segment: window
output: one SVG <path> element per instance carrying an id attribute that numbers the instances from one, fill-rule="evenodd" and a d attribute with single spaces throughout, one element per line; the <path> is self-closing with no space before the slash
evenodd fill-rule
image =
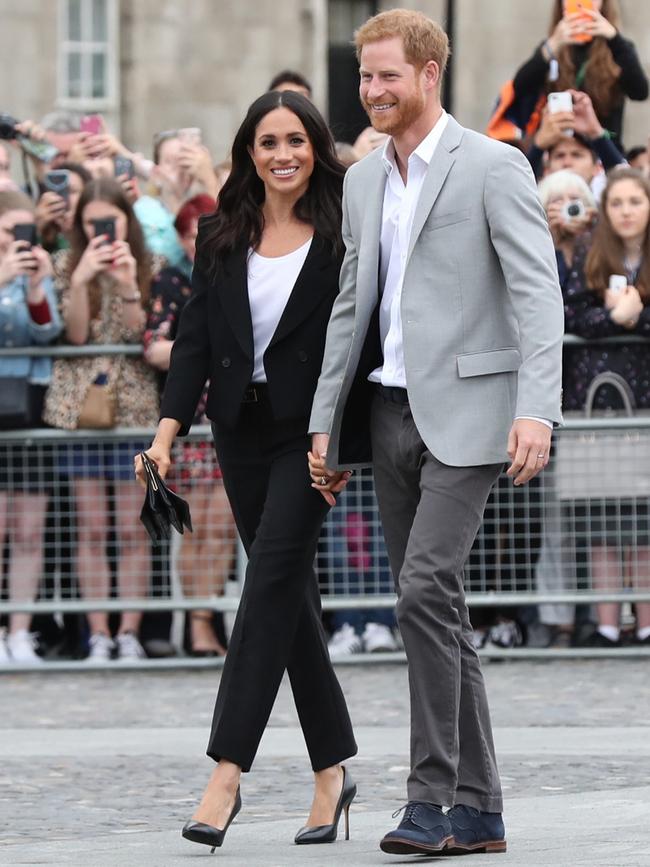
<path id="1" fill-rule="evenodd" d="M 109 109 L 117 103 L 118 18 L 118 0 L 59 0 L 59 30 L 60 34 L 59 63 L 59 106 L 82 109 Z"/>

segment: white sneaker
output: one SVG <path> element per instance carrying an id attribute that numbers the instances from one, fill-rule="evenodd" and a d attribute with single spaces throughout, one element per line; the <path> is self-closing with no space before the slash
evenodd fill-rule
<path id="1" fill-rule="evenodd" d="M 332 659 L 344 657 L 361 652 L 363 648 L 362 640 L 350 624 L 346 623 L 333 633 L 328 644 L 329 655 Z"/>
<path id="2" fill-rule="evenodd" d="M 37 643 L 35 634 L 29 632 L 25 629 L 21 629 L 13 633 L 9 633 L 6 640 L 6 645 L 12 660 L 15 663 L 33 665 L 39 665 L 43 663 L 42 659 L 36 652 Z"/>
<path id="3" fill-rule="evenodd" d="M 102 664 L 111 660 L 113 652 L 115 648 L 115 644 L 109 636 L 103 633 L 94 633 L 89 640 L 89 652 L 85 662 L 92 664 Z"/>
<path id="4" fill-rule="evenodd" d="M 117 660 L 124 662 L 132 662 L 146 658 L 146 654 L 136 635 L 131 632 L 125 632 L 116 635 L 117 655 Z"/>
<path id="5" fill-rule="evenodd" d="M 370 653 L 379 652 L 393 652 L 398 650 L 398 646 L 394 636 L 391 630 L 387 625 L 373 622 L 368 622 L 365 627 L 362 638 L 365 651 Z"/>
<path id="6" fill-rule="evenodd" d="M 11 659 L 6 643 L 6 631 L 3 627 L 0 631 L 0 665 L 8 665 L 11 663 Z"/>

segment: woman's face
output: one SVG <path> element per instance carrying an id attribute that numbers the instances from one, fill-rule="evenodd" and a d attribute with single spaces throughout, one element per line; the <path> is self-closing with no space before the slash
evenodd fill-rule
<path id="1" fill-rule="evenodd" d="M 568 190 L 551 195 L 548 200 L 546 206 L 547 215 L 551 206 L 561 209 L 571 201 L 580 200 L 586 209 L 590 206 L 582 199 L 582 193 L 576 188 L 569 188 Z"/>
<path id="2" fill-rule="evenodd" d="M 298 197 L 305 192 L 314 169 L 314 151 L 302 122 L 291 110 L 283 106 L 270 111 L 259 123 L 256 127 L 253 146 L 248 149 L 257 173 L 264 184 L 267 196 L 271 193 Z"/>
<path id="3" fill-rule="evenodd" d="M 643 188 L 636 180 L 625 178 L 612 184 L 608 193 L 605 211 L 613 230 L 624 242 L 644 238 L 650 217 L 650 201 Z"/>
<path id="4" fill-rule="evenodd" d="M 195 259 L 195 255 L 196 241 L 198 233 L 198 218 L 193 220 L 192 221 L 189 230 L 185 235 L 179 237 L 180 243 L 188 259 L 193 263 Z"/>
<path id="5" fill-rule="evenodd" d="M 125 241 L 127 237 L 128 225 L 126 216 L 122 210 L 116 206 L 110 203 L 101 201 L 90 201 L 84 208 L 82 214 L 82 226 L 87 239 L 89 240 L 95 236 L 94 220 L 103 219 L 114 219 L 115 223 L 115 236 L 116 240 Z"/>
<path id="6" fill-rule="evenodd" d="M 182 142 L 180 138 L 176 137 L 171 137 L 162 141 L 159 147 L 158 154 L 158 164 L 165 172 L 171 176 L 176 176 L 180 170 L 179 163 Z"/>
<path id="7" fill-rule="evenodd" d="M 0 216 L 0 260 L 4 257 L 7 252 L 9 247 L 14 241 L 13 229 L 16 224 L 34 224 L 34 214 L 27 210 L 9 210 Z"/>

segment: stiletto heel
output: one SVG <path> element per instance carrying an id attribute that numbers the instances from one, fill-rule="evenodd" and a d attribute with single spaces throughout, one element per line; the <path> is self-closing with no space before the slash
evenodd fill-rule
<path id="1" fill-rule="evenodd" d="M 345 813 L 345 839 L 349 841 L 349 809 L 357 793 L 357 787 L 343 765 L 343 781 L 342 790 L 335 811 L 333 824 L 312 827 L 306 826 L 297 832 L 294 843 L 299 844 L 314 844 L 334 842 L 337 838 L 338 828 L 341 813 Z"/>
<path id="2" fill-rule="evenodd" d="M 240 810 L 242 805 L 240 790 L 238 786 L 235 803 L 224 828 L 219 829 L 207 824 L 190 820 L 187 821 L 182 830 L 182 837 L 191 841 L 210 846 L 212 855 L 217 847 L 221 847 L 227 831 L 230 825 Z"/>

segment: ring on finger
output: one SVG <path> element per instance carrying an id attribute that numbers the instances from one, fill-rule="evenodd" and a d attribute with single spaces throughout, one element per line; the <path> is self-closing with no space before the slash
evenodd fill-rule
<path id="1" fill-rule="evenodd" d="M 327 477 L 323 476 L 322 475 L 319 481 L 320 486 L 325 486 L 328 484 L 328 480 Z"/>

